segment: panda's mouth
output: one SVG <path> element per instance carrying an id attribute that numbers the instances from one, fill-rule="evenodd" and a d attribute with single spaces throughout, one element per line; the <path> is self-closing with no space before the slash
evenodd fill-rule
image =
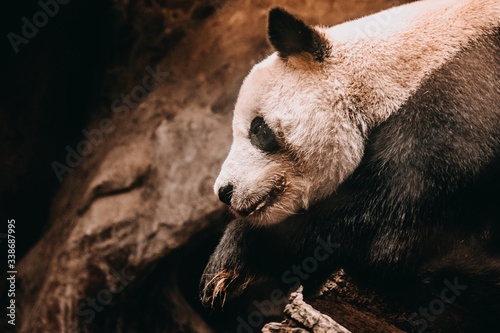
<path id="1" fill-rule="evenodd" d="M 234 209 L 235 212 L 242 217 L 250 217 L 258 214 L 270 207 L 276 202 L 278 198 L 286 189 L 286 180 L 284 176 L 278 176 L 274 182 L 273 181 L 273 186 L 267 194 L 263 196 L 253 204 L 247 208 L 238 210 Z"/>
<path id="2" fill-rule="evenodd" d="M 258 214 L 262 211 L 267 207 L 271 206 L 274 202 L 275 201 L 275 197 L 274 197 L 269 194 L 268 194 L 255 204 L 251 206 L 246 209 L 240 210 L 235 210 L 237 214 L 243 217 L 247 217 Z"/>

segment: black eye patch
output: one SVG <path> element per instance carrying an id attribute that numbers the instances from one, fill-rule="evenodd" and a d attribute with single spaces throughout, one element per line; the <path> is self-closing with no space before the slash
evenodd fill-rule
<path id="1" fill-rule="evenodd" d="M 262 117 L 257 117 L 252 120 L 249 132 L 249 138 L 252 144 L 259 149 L 265 152 L 269 153 L 273 153 L 279 150 L 280 147 L 275 134 L 267 125 Z"/>

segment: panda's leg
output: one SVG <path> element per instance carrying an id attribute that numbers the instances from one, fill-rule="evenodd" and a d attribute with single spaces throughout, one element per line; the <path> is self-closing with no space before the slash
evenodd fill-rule
<path id="1" fill-rule="evenodd" d="M 296 216 L 274 225 L 257 227 L 244 220 L 235 220 L 227 228 L 221 240 L 209 260 L 201 279 L 200 288 L 200 297 L 204 306 L 211 306 L 223 304 L 225 300 L 240 295 L 248 286 L 263 282 L 271 282 L 285 293 L 297 289 L 300 285 L 304 285 L 306 291 L 313 292 L 335 269 L 336 260 L 339 250 L 339 244 L 335 242 L 330 229 L 325 227 L 325 223 L 314 223 L 311 219 L 314 214 Z"/>
<path id="2" fill-rule="evenodd" d="M 270 272 L 269 267 L 279 265 L 278 243 L 281 238 L 270 236 L 274 233 L 268 228 L 258 228 L 243 220 L 235 220 L 227 227 L 221 240 L 211 256 L 202 276 L 200 284 L 200 298 L 204 306 L 211 307 L 223 305 L 225 300 L 240 295 L 247 287 L 263 280 Z"/>
<path id="3" fill-rule="evenodd" d="M 231 223 L 227 228 L 222 238 L 214 252 L 211 256 L 202 276 L 200 284 L 200 298 L 204 306 L 210 307 L 214 307 L 215 301 L 219 299 L 223 304 L 230 288 L 234 288 L 233 293 L 238 293 L 238 289 L 242 289 L 246 281 L 250 282 L 251 276 L 245 266 L 244 260 L 249 226 L 242 221 L 236 220 Z"/>

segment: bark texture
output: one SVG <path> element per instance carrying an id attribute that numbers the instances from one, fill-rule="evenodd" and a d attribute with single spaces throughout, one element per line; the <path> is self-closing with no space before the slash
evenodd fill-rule
<path id="1" fill-rule="evenodd" d="M 262 331 L 264 333 L 305 332 L 324 333 L 349 333 L 350 331 L 340 325 L 328 316 L 321 313 L 310 305 L 304 302 L 302 292 L 301 290 L 300 290 L 291 294 L 290 303 L 285 308 L 286 320 L 280 323 L 269 323 L 265 325 Z"/>

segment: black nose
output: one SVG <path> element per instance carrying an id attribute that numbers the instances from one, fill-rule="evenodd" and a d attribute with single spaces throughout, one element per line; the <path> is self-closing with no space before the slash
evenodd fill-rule
<path id="1" fill-rule="evenodd" d="M 225 186 L 220 188 L 218 192 L 219 200 L 228 205 L 230 205 L 231 200 L 232 196 L 233 189 L 233 185 L 229 184 Z"/>

